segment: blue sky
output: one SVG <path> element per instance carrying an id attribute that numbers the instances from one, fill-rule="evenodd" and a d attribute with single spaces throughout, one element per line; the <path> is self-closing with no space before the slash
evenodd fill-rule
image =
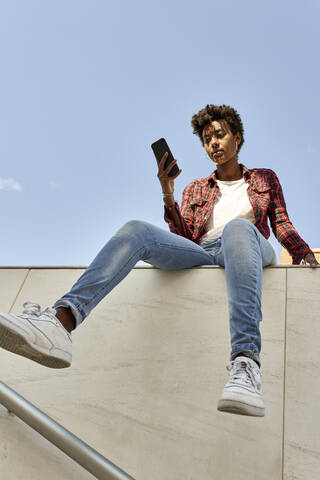
<path id="1" fill-rule="evenodd" d="M 105 242 L 129 219 L 142 219 L 164 228 L 161 188 L 156 175 L 158 169 L 149 144 L 161 137 L 166 138 L 183 171 L 175 183 L 176 199 L 180 202 L 183 189 L 192 179 L 209 175 L 215 168 L 190 126 L 191 117 L 208 103 L 232 105 L 241 114 L 245 130 L 245 142 L 238 159 L 248 167 L 272 168 L 281 180 L 291 222 L 311 248 L 320 247 L 318 212 L 320 183 L 318 149 L 319 107 L 319 38 L 320 0 L 269 2 L 243 1 L 129 1 L 113 2 L 105 0 L 2 0 L 0 7 L 1 106 L 0 111 L 0 200 L 1 236 L 0 265 L 88 265 Z M 271 233 L 270 241 L 279 255 L 281 247 Z"/>

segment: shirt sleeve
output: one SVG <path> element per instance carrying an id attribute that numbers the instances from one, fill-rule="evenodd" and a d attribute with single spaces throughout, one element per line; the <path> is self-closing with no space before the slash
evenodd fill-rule
<path id="1" fill-rule="evenodd" d="M 194 186 L 194 182 L 192 182 L 183 190 L 181 210 L 179 204 L 175 201 L 175 208 L 178 214 L 181 224 L 181 228 L 175 227 L 173 222 L 169 215 L 169 211 L 165 205 L 164 207 L 164 219 L 166 223 L 168 223 L 170 231 L 177 234 L 189 239 L 192 240 L 194 228 L 193 229 L 194 211 L 191 202 L 193 195 Z"/>
<path id="2" fill-rule="evenodd" d="M 268 210 L 268 214 L 270 221 L 272 230 L 279 243 L 288 251 L 292 258 L 294 264 L 299 264 L 306 254 L 312 252 L 310 248 L 299 235 L 291 222 L 288 215 L 281 185 L 279 180 L 274 171 L 271 170 L 271 181 L 270 202 Z"/>

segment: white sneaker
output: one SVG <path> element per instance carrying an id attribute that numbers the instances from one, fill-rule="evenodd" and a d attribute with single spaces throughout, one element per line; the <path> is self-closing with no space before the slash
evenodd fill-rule
<path id="1" fill-rule="evenodd" d="M 71 335 L 63 326 L 55 315 L 57 311 L 50 307 L 41 312 L 39 304 L 32 302 L 27 302 L 23 304 L 24 309 L 21 315 L 13 315 L 5 313 L 0 313 L 0 346 L 5 349 L 14 353 L 21 355 L 41 364 L 51 368 L 63 368 L 71 366 L 72 352 L 72 344 Z"/>
<path id="2" fill-rule="evenodd" d="M 230 374 L 229 382 L 225 385 L 224 390 L 218 404 L 218 410 L 225 412 L 244 415 L 264 417 L 265 413 L 264 403 L 262 397 L 261 374 L 259 367 L 254 360 L 244 356 L 238 356 L 232 361 L 226 367 Z"/>

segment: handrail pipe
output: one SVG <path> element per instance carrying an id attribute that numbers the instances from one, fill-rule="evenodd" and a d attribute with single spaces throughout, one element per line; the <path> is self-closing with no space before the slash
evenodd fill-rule
<path id="1" fill-rule="evenodd" d="M 0 381 L 0 402 L 8 411 L 13 413 L 31 427 L 75 461 L 99 480 L 135 480 L 126 473 L 72 433 L 43 412 L 13 390 L 4 383 Z"/>

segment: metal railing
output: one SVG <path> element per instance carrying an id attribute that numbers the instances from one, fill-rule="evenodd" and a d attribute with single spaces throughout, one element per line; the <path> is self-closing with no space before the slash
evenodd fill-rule
<path id="1" fill-rule="evenodd" d="M 40 434 L 93 475 L 100 480 L 135 480 L 99 453 L 51 418 L 1 381 L 0 382 L 0 402 L 8 411 L 13 413 Z"/>

